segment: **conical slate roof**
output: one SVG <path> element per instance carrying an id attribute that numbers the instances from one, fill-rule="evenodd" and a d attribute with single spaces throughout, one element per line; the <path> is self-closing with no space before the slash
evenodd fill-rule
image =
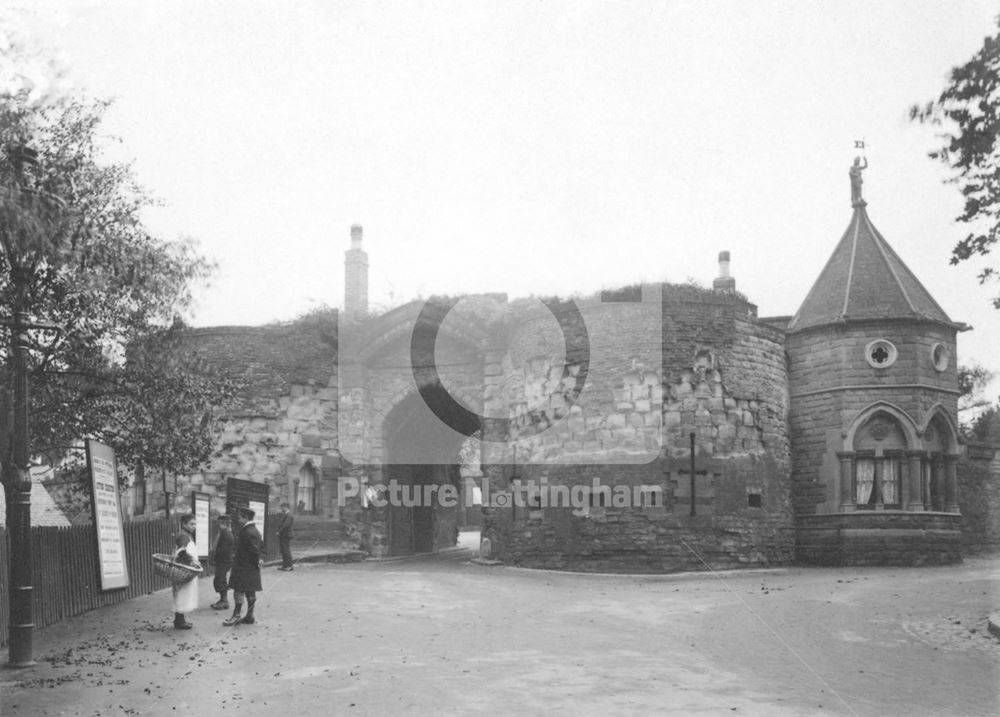
<path id="1" fill-rule="evenodd" d="M 816 326 L 849 321 L 904 318 L 921 319 L 955 325 L 873 225 L 867 214 L 864 200 L 854 203 L 854 212 L 848 228 L 796 314 L 785 330 L 792 332 Z"/>

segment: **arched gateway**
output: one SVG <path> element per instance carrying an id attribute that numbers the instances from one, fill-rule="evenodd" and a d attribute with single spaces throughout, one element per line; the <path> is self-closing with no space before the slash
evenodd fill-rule
<path id="1" fill-rule="evenodd" d="M 347 474 L 364 486 L 362 542 L 375 555 L 390 556 L 429 552 L 455 545 L 466 488 L 461 479 L 462 448 L 468 437 L 482 430 L 478 417 L 483 404 L 482 393 L 487 337 L 474 323 L 462 322 L 460 313 L 453 322 L 428 323 L 420 314 L 427 302 L 413 302 L 378 318 L 342 329 L 340 352 L 340 394 L 350 405 L 341 407 L 339 426 L 342 456 L 346 459 Z M 419 339 L 430 334 L 432 341 L 420 343 Z"/>
<path id="2" fill-rule="evenodd" d="M 385 461 L 379 471 L 384 481 L 379 490 L 381 506 L 373 506 L 373 510 L 382 510 L 387 530 L 388 555 L 403 555 L 429 552 L 454 545 L 467 488 L 462 480 L 461 463 L 465 436 L 440 423 L 428 405 L 428 400 L 446 403 L 445 389 L 439 385 L 425 388 L 423 392 L 413 391 L 394 407 L 384 421 L 382 431 Z M 469 435 L 481 430 L 477 422 L 469 422 L 463 426 Z M 463 417 L 455 415 L 450 423 L 454 424 Z"/>

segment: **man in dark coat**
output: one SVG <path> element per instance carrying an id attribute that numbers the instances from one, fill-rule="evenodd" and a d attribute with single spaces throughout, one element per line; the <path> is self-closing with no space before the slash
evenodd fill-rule
<path id="1" fill-rule="evenodd" d="M 235 543 L 235 539 L 232 532 L 230 515 L 219 515 L 218 521 L 219 531 L 215 546 L 211 554 L 211 561 L 214 566 L 214 576 L 213 587 L 220 597 L 218 601 L 210 606 L 215 610 L 229 609 L 228 594 L 228 572 L 232 568 Z"/>
<path id="2" fill-rule="evenodd" d="M 223 622 L 226 627 L 241 624 L 255 624 L 254 610 L 256 599 L 256 592 L 261 590 L 261 568 L 263 561 L 263 543 L 261 535 L 253 522 L 255 512 L 248 508 L 239 508 L 236 518 L 238 529 L 233 565 L 229 580 L 229 586 L 234 592 L 235 607 L 232 616 Z M 247 604 L 247 612 L 245 616 L 241 615 L 245 595 Z"/>
<path id="3" fill-rule="evenodd" d="M 293 570 L 293 560 L 290 545 L 293 535 L 293 528 L 294 518 L 290 511 L 290 507 L 287 502 L 283 502 L 280 507 L 282 512 L 277 531 L 282 558 L 282 564 L 279 569 L 287 571 Z"/>

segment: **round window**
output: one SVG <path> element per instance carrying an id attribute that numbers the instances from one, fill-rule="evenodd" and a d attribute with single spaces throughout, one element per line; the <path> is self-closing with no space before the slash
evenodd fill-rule
<path id="1" fill-rule="evenodd" d="M 931 357 L 933 366 L 937 371 L 942 372 L 949 367 L 950 353 L 945 345 L 936 342 L 931 349 Z"/>
<path id="2" fill-rule="evenodd" d="M 878 339 L 868 344 L 866 348 L 866 358 L 870 365 L 876 368 L 886 368 L 894 363 L 898 354 L 896 347 L 889 341 L 882 339 Z"/>

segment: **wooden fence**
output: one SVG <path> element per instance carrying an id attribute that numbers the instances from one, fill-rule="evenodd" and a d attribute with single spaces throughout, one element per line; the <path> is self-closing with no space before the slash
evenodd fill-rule
<path id="1" fill-rule="evenodd" d="M 36 628 L 41 628 L 96 608 L 116 604 L 132 598 L 169 587 L 171 583 L 153 572 L 151 556 L 155 553 L 168 553 L 172 551 L 174 534 L 179 530 L 178 518 L 125 522 L 123 527 L 130 586 L 125 588 L 101 591 L 96 534 L 93 524 L 68 527 L 32 527 L 31 532 L 32 550 L 33 620 Z M 0 646 L 6 645 L 9 635 L 9 603 L 10 563 L 12 557 L 6 531 L 0 527 Z M 277 539 L 268 539 L 266 543 L 266 561 L 275 560 L 278 555 Z M 213 524 L 209 545 L 214 544 L 218 526 Z M 213 574 L 211 566 L 205 565 L 205 577 Z"/>

